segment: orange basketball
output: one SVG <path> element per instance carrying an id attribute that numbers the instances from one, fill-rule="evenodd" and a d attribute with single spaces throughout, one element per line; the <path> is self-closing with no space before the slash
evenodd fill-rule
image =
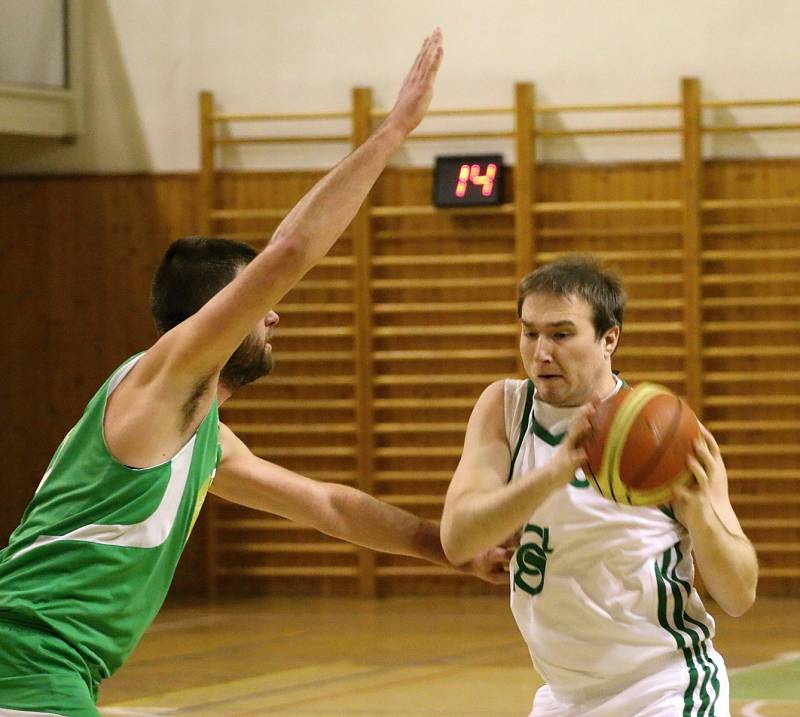
<path id="1" fill-rule="evenodd" d="M 605 496 L 617 502 L 634 505 L 658 505 L 669 501 L 673 484 L 686 484 L 692 478 L 687 466 L 687 458 L 693 451 L 693 442 L 700 434 L 699 423 L 694 413 L 683 400 L 664 387 L 650 383 L 642 383 L 633 388 L 624 387 L 613 396 L 598 404 L 596 414 L 592 420 L 592 432 L 584 442 L 583 446 L 587 453 L 587 460 L 583 468 L 587 479 Z"/>

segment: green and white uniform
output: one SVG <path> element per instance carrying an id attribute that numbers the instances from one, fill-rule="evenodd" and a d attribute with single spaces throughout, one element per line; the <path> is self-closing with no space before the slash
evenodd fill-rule
<path id="1" fill-rule="evenodd" d="M 103 417 L 108 396 L 138 360 L 138 355 L 121 366 L 100 389 L 58 449 L 7 548 L 0 553 L 0 638 L 14 644 L 16 657 L 0 654 L 0 716 L 4 709 L 73 715 L 91 714 L 76 695 L 82 690 L 94 702 L 99 682 L 116 671 L 132 651 L 164 602 L 176 566 L 220 460 L 218 408 L 216 400 L 195 434 L 171 460 L 157 466 L 138 470 L 120 464 L 108 453 L 103 434 Z M 39 679 L 46 691 L 64 691 L 61 698 L 24 687 Z M 26 657 L 26 643 L 32 655 Z"/>
<path id="2" fill-rule="evenodd" d="M 536 717 L 677 717 L 729 716 L 728 686 L 724 663 L 711 644 L 715 624 L 692 585 L 694 575 L 690 537 L 668 508 L 638 507 L 613 503 L 593 488 L 579 470 L 571 484 L 551 495 L 529 518 L 511 565 L 511 608 L 536 668 L 547 684 L 538 691 L 534 703 Z M 546 463 L 552 457 L 577 409 L 555 407 L 537 400 L 532 382 L 508 379 L 505 383 L 505 421 L 507 437 L 513 458 L 510 480 Z"/>

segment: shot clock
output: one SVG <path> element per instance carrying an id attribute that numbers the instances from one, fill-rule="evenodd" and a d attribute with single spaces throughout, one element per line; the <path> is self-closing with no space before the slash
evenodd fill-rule
<path id="1" fill-rule="evenodd" d="M 453 155 L 451 156 L 438 156 L 435 163 L 433 185 L 433 204 L 438 207 L 479 206 L 500 204 L 502 200 L 503 164 L 502 155 Z"/>

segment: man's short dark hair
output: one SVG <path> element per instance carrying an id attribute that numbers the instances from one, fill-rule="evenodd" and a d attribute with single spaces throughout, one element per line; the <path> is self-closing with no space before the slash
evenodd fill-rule
<path id="1" fill-rule="evenodd" d="M 257 254 L 256 250 L 244 243 L 225 239 L 195 236 L 178 239 L 169 246 L 155 275 L 151 288 L 150 305 L 157 331 L 162 335 L 195 313 L 217 293 L 233 280 L 239 270 L 248 264 Z"/>
<path id="2" fill-rule="evenodd" d="M 527 296 L 534 293 L 554 294 L 567 297 L 576 296 L 587 302 L 592 309 L 592 318 L 596 336 L 598 339 L 614 326 L 622 327 L 626 297 L 621 280 L 616 274 L 604 268 L 596 258 L 587 254 L 568 254 L 531 272 L 520 281 L 517 288 L 517 307 L 520 318 L 524 301 Z"/>

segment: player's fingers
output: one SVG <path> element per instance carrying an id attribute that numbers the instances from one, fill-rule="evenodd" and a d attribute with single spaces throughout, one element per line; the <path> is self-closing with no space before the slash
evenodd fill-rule
<path id="1" fill-rule="evenodd" d="M 698 485 L 703 488 L 707 485 L 709 480 L 708 475 L 703 465 L 695 457 L 690 455 L 687 459 L 687 464 L 691 472 L 695 478 Z"/>
<path id="2" fill-rule="evenodd" d="M 693 441 L 693 448 L 696 456 L 704 466 L 708 469 L 713 465 L 714 459 L 709 446 L 704 437 L 701 436 Z"/>
<path id="3" fill-rule="evenodd" d="M 703 437 L 711 452 L 715 456 L 721 454 L 719 446 L 716 440 L 713 435 L 704 425 L 700 424 L 700 430 Z"/>

